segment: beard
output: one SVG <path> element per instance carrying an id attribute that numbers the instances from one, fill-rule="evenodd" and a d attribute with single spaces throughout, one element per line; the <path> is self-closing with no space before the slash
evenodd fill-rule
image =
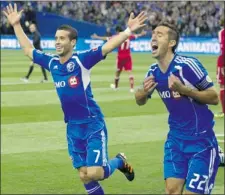
<path id="1" fill-rule="evenodd" d="M 61 52 L 60 50 L 58 53 L 58 56 L 62 57 L 66 56 L 69 52 L 69 50 L 65 48 L 63 48 Z"/>

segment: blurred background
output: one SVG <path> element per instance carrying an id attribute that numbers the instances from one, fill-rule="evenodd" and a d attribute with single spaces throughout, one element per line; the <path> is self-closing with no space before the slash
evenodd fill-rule
<path id="1" fill-rule="evenodd" d="M 63 16 L 65 22 L 71 21 L 69 22 L 79 29 L 80 24 L 83 30 L 83 24 L 88 31 L 89 32 L 83 32 L 78 35 L 82 37 L 88 36 L 101 27 L 100 35 L 112 35 L 115 31 L 115 27 L 119 25 L 125 28 L 126 22 L 130 12 L 132 11 L 137 15 L 141 10 L 145 10 L 148 14 L 149 19 L 148 26 L 148 33 L 151 34 L 151 31 L 157 23 L 163 19 L 166 19 L 175 23 L 178 27 L 182 36 L 203 36 L 216 37 L 219 29 L 219 21 L 224 12 L 224 1 L 184 1 L 180 2 L 176 1 L 145 1 L 141 2 L 113 1 L 60 1 L 62 2 L 52 1 L 44 2 L 40 1 L 24 2 L 19 1 L 17 2 L 19 9 L 24 9 L 23 22 L 24 31 L 28 32 L 28 26 L 30 22 L 37 22 L 41 35 L 52 35 L 55 29 L 55 25 L 54 22 L 48 23 L 48 29 L 45 25 L 49 20 L 50 15 L 53 22 L 53 18 L 58 19 Z M 8 24 L 5 18 L 1 16 L 0 30 L 1 34 L 14 34 L 12 29 Z M 8 3 L 3 1 L 1 4 L 1 9 Z"/>
<path id="2" fill-rule="evenodd" d="M 72 164 L 67 151 L 66 126 L 63 121 L 63 115 L 51 76 L 47 71 L 49 82 L 40 82 L 43 78 L 40 68 L 36 65 L 28 83 L 20 80 L 27 72 L 31 61 L 26 57 L 21 49 L 12 29 L 1 12 L 0 30 L 1 36 L 1 194 L 85 194 L 84 188 L 76 171 L 72 169 Z M 76 50 L 85 50 L 102 44 L 104 41 L 91 39 L 93 33 L 104 36 L 109 36 L 115 34 L 115 29 L 119 24 L 124 30 L 130 12 L 137 14 L 143 9 L 148 13 L 147 32 L 146 36 L 131 41 L 130 47 L 132 52 L 134 83 L 135 88 L 141 84 L 150 65 L 156 62 L 151 55 L 150 41 L 152 30 L 161 20 L 166 19 L 176 24 L 182 36 L 177 49 L 178 54 L 190 55 L 198 58 L 207 70 L 219 93 L 219 86 L 216 81 L 217 59 L 220 54 L 220 45 L 218 39 L 218 33 L 220 29 L 220 20 L 224 15 L 224 1 L 181 1 L 145 1 L 141 2 L 109 1 L 16 1 L 19 9 L 25 9 L 21 23 L 26 33 L 30 36 L 29 24 L 35 22 L 41 35 L 41 46 L 45 52 L 55 53 L 55 44 L 54 37 L 56 28 L 62 24 L 70 24 L 78 30 L 79 37 Z M 110 88 L 110 84 L 114 82 L 117 54 L 116 52 L 112 52 L 92 69 L 91 80 L 94 97 L 104 113 L 109 135 L 108 143 L 109 147 L 109 158 L 113 157 L 119 152 L 124 152 L 135 169 L 136 178 L 134 182 L 127 182 L 122 174 L 117 172 L 109 179 L 101 183 L 106 194 L 165 194 L 163 172 L 163 153 L 164 143 L 168 130 L 168 113 L 158 94 L 154 93 L 146 106 L 137 106 L 134 99 L 134 94 L 130 92 L 128 75 L 123 72 L 120 78 L 119 90 L 115 91 Z M 215 187 L 212 194 L 224 194 L 224 167 L 220 167 L 216 178 Z M 224 149 L 224 117 L 216 119 L 215 132 L 220 146 Z M 220 104 L 216 106 L 208 106 L 215 113 L 219 113 L 222 109 Z M 11 1 L 1 1 L 2 10 Z"/>

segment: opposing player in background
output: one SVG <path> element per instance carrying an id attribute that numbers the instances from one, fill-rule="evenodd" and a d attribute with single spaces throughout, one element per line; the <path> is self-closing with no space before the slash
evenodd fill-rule
<path id="1" fill-rule="evenodd" d="M 152 48 L 152 56 L 158 61 L 150 66 L 143 84 L 135 93 L 136 103 L 139 105 L 145 105 L 155 89 L 157 90 L 169 113 L 169 131 L 164 149 L 164 175 L 167 194 L 182 194 L 185 183 L 186 185 L 185 194 L 210 194 L 214 185 L 215 179 L 220 161 L 218 153 L 218 144 L 213 129 L 214 123 L 213 118 L 213 114 L 209 109 L 207 104 L 216 105 L 219 101 L 217 93 L 209 76 L 206 70 L 203 66 L 196 58 L 178 55 L 175 51 L 179 41 L 179 33 L 174 25 L 166 22 L 160 22 L 153 31 L 151 44 Z"/>
<path id="2" fill-rule="evenodd" d="M 55 85 L 57 93 L 61 102 L 61 106 L 64 113 L 64 119 L 67 124 L 67 131 L 68 151 L 73 163 L 74 168 L 78 170 L 80 178 L 88 194 L 93 194 L 100 195 L 105 193 L 98 181 L 108 178 L 117 169 L 121 171 L 130 182 L 134 179 L 134 172 L 132 168 L 127 162 L 126 157 L 121 153 L 117 154 L 115 158 L 108 160 L 107 143 L 107 131 L 103 115 L 100 108 L 93 98 L 90 81 L 90 69 L 100 61 L 104 59 L 106 55 L 125 41 L 134 32 L 145 27 L 144 23 L 147 18 L 143 11 L 135 18 L 132 12 L 127 24 L 127 29 L 111 39 L 100 47 L 88 51 L 72 53 L 77 41 L 77 30 L 67 25 L 63 25 L 58 28 L 55 35 L 55 45 L 57 55 L 51 55 L 35 49 L 22 29 L 20 22 L 22 11 L 17 12 L 17 4 L 13 8 L 10 3 L 3 12 L 8 19 L 9 23 L 13 26 L 15 33 L 24 52 L 34 63 L 38 64 L 51 72 Z"/>
<path id="3" fill-rule="evenodd" d="M 220 23 L 221 29 L 218 33 L 218 37 L 220 45 L 220 55 L 217 60 L 217 81 L 220 86 L 220 100 L 222 108 L 222 112 L 215 114 L 215 117 L 220 118 L 224 117 L 225 107 L 224 103 L 225 105 L 224 90 L 224 68 L 225 64 L 224 60 L 225 56 L 225 43 L 224 26 L 224 18 L 220 20 Z M 221 147 L 219 147 L 220 165 L 221 166 L 225 166 L 224 157 L 224 153 Z"/>
<path id="4" fill-rule="evenodd" d="M 224 26 L 224 18 L 220 20 L 221 28 L 221 29 L 218 34 L 218 37 L 220 45 L 220 55 L 217 60 L 217 81 L 220 86 L 220 100 L 222 107 L 222 112 L 215 114 L 215 117 L 221 118 L 219 117 L 224 117 L 225 108 L 224 87 L 224 79 L 225 73 L 224 75 L 225 59 L 225 43 Z"/>
<path id="5" fill-rule="evenodd" d="M 35 49 L 42 51 L 41 44 L 41 36 L 38 30 L 37 31 L 37 27 L 36 24 L 32 23 L 29 25 L 29 29 L 32 34 L 33 45 Z M 26 73 L 28 74 L 24 77 L 20 79 L 24 81 L 24 82 L 28 82 L 30 76 L 33 71 L 34 67 L 34 63 L 32 62 L 31 62 L 28 73 Z M 43 77 L 43 81 L 42 79 L 41 82 L 47 82 L 48 80 L 47 76 L 46 71 L 42 66 L 41 68 L 44 79 Z"/>
<path id="6" fill-rule="evenodd" d="M 146 31 L 143 31 L 139 34 L 133 34 L 124 42 L 118 47 L 117 60 L 116 65 L 116 69 L 114 82 L 115 83 L 110 85 L 111 88 L 117 90 L 119 85 L 120 76 L 123 69 L 128 73 L 129 77 L 130 88 L 130 92 L 134 92 L 134 77 L 132 71 L 132 60 L 130 48 L 130 41 L 146 35 Z M 113 37 L 109 37 L 99 36 L 97 34 L 93 34 L 90 38 L 102 40 L 106 41 L 112 38 Z M 122 32 L 122 28 L 119 26 L 116 27 L 116 32 L 117 34 L 121 32 Z"/>

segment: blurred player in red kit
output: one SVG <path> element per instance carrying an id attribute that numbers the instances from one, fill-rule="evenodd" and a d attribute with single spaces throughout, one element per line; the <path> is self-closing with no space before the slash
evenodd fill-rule
<path id="1" fill-rule="evenodd" d="M 138 38 L 147 34 L 145 33 L 147 32 L 143 31 L 139 34 L 134 34 L 132 35 L 124 42 L 118 47 L 117 62 L 116 64 L 117 66 L 115 74 L 115 77 L 114 84 L 111 84 L 110 87 L 116 90 L 118 89 L 119 82 L 121 71 L 122 73 L 123 69 L 129 74 L 130 92 L 134 92 L 134 77 L 132 73 L 132 60 L 130 48 L 130 41 Z M 98 36 L 97 34 L 94 34 L 90 37 L 94 39 L 104 40 L 106 41 L 110 39 L 111 37 Z M 116 32 L 117 34 L 121 32 L 122 32 L 122 28 L 119 26 L 116 27 Z"/>
<path id="2" fill-rule="evenodd" d="M 218 35 L 220 46 L 220 51 L 221 51 L 220 55 L 217 60 L 217 80 L 220 86 L 220 99 L 222 107 L 222 112 L 215 114 L 215 117 L 223 117 L 224 115 L 225 109 L 224 100 L 225 102 L 224 93 L 224 68 L 225 48 L 225 44 L 224 25 L 224 18 L 220 20 L 221 28 L 223 28 L 219 31 Z"/>

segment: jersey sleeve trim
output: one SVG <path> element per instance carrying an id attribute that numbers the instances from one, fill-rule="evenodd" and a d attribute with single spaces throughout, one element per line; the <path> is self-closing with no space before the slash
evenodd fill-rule
<path id="1" fill-rule="evenodd" d="M 197 85 L 196 83 L 196 87 L 200 90 L 204 90 L 209 88 L 213 86 L 214 85 L 212 80 L 211 79 L 207 74 Z"/>
<path id="2" fill-rule="evenodd" d="M 149 68 L 147 72 L 146 77 L 151 75 L 148 74 L 151 72 L 153 73 L 158 67 L 156 63 L 152 64 Z"/>
<path id="3" fill-rule="evenodd" d="M 188 65 L 200 80 L 202 78 L 204 77 L 204 74 L 200 68 L 193 59 L 187 59 L 186 62 L 187 66 Z"/>
<path id="4" fill-rule="evenodd" d="M 179 63 L 183 63 L 187 65 L 193 72 L 197 77 L 199 80 L 203 78 L 204 77 L 204 73 L 194 59 L 184 57 L 178 56 L 175 60 L 175 62 Z"/>
<path id="5" fill-rule="evenodd" d="M 51 67 L 50 69 L 52 61 L 54 60 L 58 60 L 60 59 L 55 57 L 53 58 L 49 61 L 48 68 L 49 66 L 49 70 L 51 70 Z"/>

